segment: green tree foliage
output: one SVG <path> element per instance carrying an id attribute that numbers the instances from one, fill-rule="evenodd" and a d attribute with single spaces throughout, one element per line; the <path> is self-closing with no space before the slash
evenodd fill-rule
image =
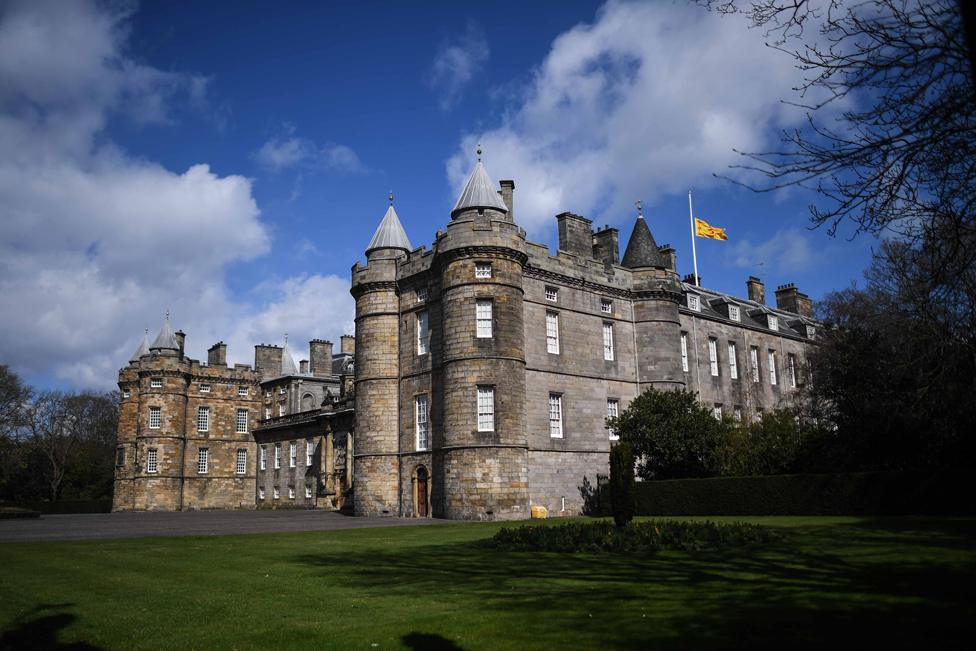
<path id="1" fill-rule="evenodd" d="M 634 454 L 629 443 L 622 441 L 612 447 L 610 453 L 610 476 L 609 483 L 611 495 L 612 512 L 615 523 L 618 527 L 624 527 L 633 519 L 636 508 L 636 491 L 634 471 Z"/>

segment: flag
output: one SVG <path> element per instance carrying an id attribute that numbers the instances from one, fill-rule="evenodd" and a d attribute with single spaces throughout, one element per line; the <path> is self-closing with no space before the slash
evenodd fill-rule
<path id="1" fill-rule="evenodd" d="M 724 228 L 710 226 L 708 223 L 701 219 L 695 217 L 695 232 L 696 236 L 701 237 L 715 239 L 724 241 L 729 239 Z"/>

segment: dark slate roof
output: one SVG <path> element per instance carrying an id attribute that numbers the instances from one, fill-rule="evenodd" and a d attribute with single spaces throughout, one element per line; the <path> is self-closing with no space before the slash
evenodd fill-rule
<path id="1" fill-rule="evenodd" d="M 168 313 L 159 334 L 149 348 L 152 350 L 161 350 L 165 349 L 172 350 L 179 350 L 179 346 L 176 338 L 171 328 Z"/>
<path id="2" fill-rule="evenodd" d="M 648 267 L 657 267 L 664 268 L 668 266 L 664 257 L 660 252 L 656 243 L 644 218 L 639 216 L 636 221 L 622 261 L 622 265 L 629 268 Z"/>
<path id="3" fill-rule="evenodd" d="M 693 284 L 682 282 L 681 287 L 684 295 L 690 294 L 696 294 L 700 296 L 700 307 L 699 314 L 723 320 L 734 324 L 739 323 L 757 328 L 768 329 L 767 315 L 771 314 L 779 317 L 779 333 L 788 334 L 802 338 L 807 339 L 806 326 L 823 327 L 818 322 L 796 314 L 743 298 L 736 297 L 713 290 L 700 287 Z M 714 308 L 721 303 L 728 303 L 740 306 L 740 321 L 736 322 L 731 320 L 724 314 Z M 687 308 L 687 300 L 682 301 L 682 307 Z"/>

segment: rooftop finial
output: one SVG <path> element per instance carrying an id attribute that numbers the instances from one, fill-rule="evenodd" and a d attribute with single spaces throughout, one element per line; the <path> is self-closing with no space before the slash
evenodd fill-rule
<path id="1" fill-rule="evenodd" d="M 391 189 L 388 196 L 389 202 L 391 206 L 393 205 L 394 197 L 392 190 L 393 189 Z"/>
<path id="2" fill-rule="evenodd" d="M 478 162 L 481 162 L 482 150 L 480 142 L 479 142 L 477 146 L 477 150 Z"/>
<path id="3" fill-rule="evenodd" d="M 168 307 L 165 312 L 165 320 L 168 321 L 169 321 L 170 317 L 170 311 Z"/>
<path id="4" fill-rule="evenodd" d="M 639 198 L 635 203 L 636 208 L 637 206 L 638 218 L 643 218 L 642 206 L 642 202 Z"/>
<path id="5" fill-rule="evenodd" d="M 284 342 L 287 346 L 288 339 L 288 332 L 284 333 Z"/>

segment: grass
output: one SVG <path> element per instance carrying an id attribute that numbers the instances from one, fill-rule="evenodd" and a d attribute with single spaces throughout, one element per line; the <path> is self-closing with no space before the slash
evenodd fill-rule
<path id="1" fill-rule="evenodd" d="M 654 557 L 497 551 L 470 543 L 490 536 L 502 525 L 494 523 L 352 530 L 318 533 L 17 544 L 0 544 L 0 648 L 142 648 L 541 649 L 564 648 L 724 648 L 749 646 L 823 649 L 831 644 L 952 649 L 963 645 L 976 618 L 976 519 L 797 517 L 725 517 L 712 520 L 757 522 L 782 529 L 786 539 L 773 545 L 709 553 L 663 552 Z"/>

